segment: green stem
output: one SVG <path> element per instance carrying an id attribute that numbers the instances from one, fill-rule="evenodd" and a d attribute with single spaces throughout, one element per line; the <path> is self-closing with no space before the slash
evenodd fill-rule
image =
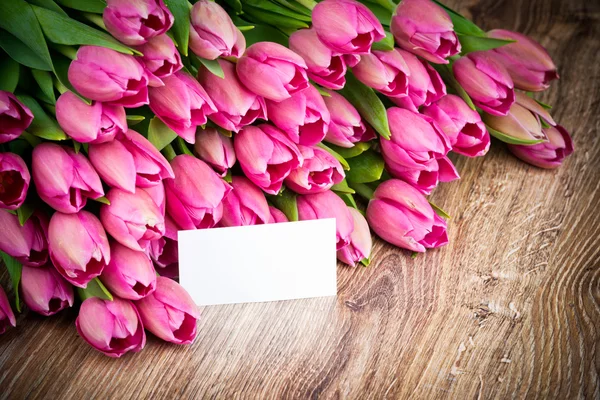
<path id="1" fill-rule="evenodd" d="M 163 148 L 162 153 L 168 161 L 170 161 L 176 157 L 177 155 L 171 144 L 169 144 Z"/>
<path id="2" fill-rule="evenodd" d="M 41 143 L 42 141 L 37 137 L 33 135 L 26 131 L 23 131 L 21 135 L 21 138 L 25 139 L 32 147 L 34 147 Z"/>
<path id="3" fill-rule="evenodd" d="M 55 44 L 51 47 L 68 58 L 72 60 L 75 60 L 77 56 L 77 49 L 74 47 L 62 45 Z"/>
<path id="4" fill-rule="evenodd" d="M 307 8 L 311 10 L 317 5 L 317 2 L 316 2 L 312 0 L 294 0 L 298 3 Z"/>
<path id="5" fill-rule="evenodd" d="M 104 23 L 101 15 L 90 13 L 82 13 L 83 17 L 85 18 L 105 31 L 107 31 L 106 27 Z"/>
<path id="6" fill-rule="evenodd" d="M 189 149 L 186 143 L 182 138 L 178 136 L 176 139 L 176 142 L 180 151 L 182 154 L 193 155 L 193 154 Z"/>
<path id="7" fill-rule="evenodd" d="M 349 186 L 356 191 L 359 195 L 367 200 L 371 200 L 373 198 L 374 192 L 370 187 L 363 183 L 348 182 Z"/>
<path id="8" fill-rule="evenodd" d="M 54 84 L 55 88 L 59 91 L 60 94 L 62 94 L 68 91 L 69 91 L 69 89 L 57 79 L 54 79 Z"/>

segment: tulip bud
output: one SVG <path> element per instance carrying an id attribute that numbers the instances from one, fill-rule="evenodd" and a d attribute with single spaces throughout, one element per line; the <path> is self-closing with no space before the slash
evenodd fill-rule
<path id="1" fill-rule="evenodd" d="M 23 266 L 21 278 L 21 289 L 24 301 L 28 308 L 37 313 L 46 316 L 53 315 L 66 308 L 73 307 L 74 297 L 73 287 L 65 280 L 61 277 L 54 267 L 48 266 L 33 268 L 34 267 Z"/>
<path id="2" fill-rule="evenodd" d="M 263 98 L 250 91 L 244 86 L 241 83 L 237 76 L 235 64 L 224 60 L 218 60 L 224 74 L 224 78 L 220 78 L 211 72 L 205 67 L 201 67 L 198 72 L 198 80 L 204 88 L 214 103 L 218 112 L 209 115 L 210 120 L 225 129 L 237 132 L 243 127 L 252 123 L 258 118 L 267 119 L 266 106 Z"/>
<path id="3" fill-rule="evenodd" d="M 396 246 L 418 252 L 424 252 L 426 248 L 433 248 L 442 246 L 448 243 L 446 228 L 446 222 L 437 215 L 423 195 L 416 189 L 403 181 L 392 179 L 384 182 L 379 185 L 368 205 L 366 214 L 369 225 L 379 237 Z"/>
<path id="4" fill-rule="evenodd" d="M 312 11 L 312 17 L 313 27 L 321 41 L 332 50 L 342 54 L 368 54 L 373 43 L 385 38 L 385 32 L 380 22 L 367 6 L 353 0 L 326 0 L 318 3 Z"/>
<path id="5" fill-rule="evenodd" d="M 265 224 L 269 222 L 270 216 L 268 203 L 262 191 L 248 179 L 242 176 L 234 176 L 231 183 L 232 189 L 228 195 L 223 199 L 223 216 L 219 225 L 227 227 Z"/>
<path id="6" fill-rule="evenodd" d="M 0 90 L 0 121 L 3 121 L 0 125 L 0 144 L 8 142 L 20 136 L 23 131 L 29 127 L 33 119 L 33 114 L 23 103 L 18 100 L 14 94 L 9 92 Z"/>
<path id="7" fill-rule="evenodd" d="M 59 273 L 69 282 L 78 287 L 85 287 L 89 281 L 100 275 L 105 266 L 110 260 L 110 248 L 104 228 L 98 219 L 88 211 L 82 210 L 74 214 L 54 213 L 50 221 L 48 232 L 49 252 L 52 262 Z"/>
<path id="8" fill-rule="evenodd" d="M 164 216 L 166 211 L 166 195 L 164 186 L 163 181 L 160 181 L 158 185 L 146 188 L 136 188 L 136 191 L 139 190 L 145 191 L 152 199 L 153 201 L 158 207 L 162 215 Z"/>
<path id="9" fill-rule="evenodd" d="M 76 59 L 69 65 L 68 78 L 70 82 L 80 94 L 90 99 L 103 102 L 108 102 L 113 105 L 119 105 L 130 108 L 134 108 L 148 103 L 148 78 L 142 66 L 133 56 L 121 53 L 108 48 L 95 46 L 81 46 L 78 51 Z"/>
<path id="10" fill-rule="evenodd" d="M 146 43 L 148 39 L 163 34 L 170 29 L 173 24 L 174 20 L 173 16 L 162 0 L 138 0 L 134 1 L 126 0 L 107 0 L 107 6 L 103 13 L 103 21 L 108 31 L 117 39 L 123 43 L 131 46 L 140 45 Z"/>
<path id="11" fill-rule="evenodd" d="M 124 299 L 133 300 L 138 300 L 146 296 L 155 290 L 156 280 L 156 272 L 148 255 L 141 251 L 136 251 L 122 245 L 117 242 L 111 242 L 111 260 L 104 269 L 100 278 L 102 283 L 106 285 L 110 292 Z"/>
<path id="12" fill-rule="evenodd" d="M 90 145 L 88 150 L 90 160 L 100 176 L 109 186 L 116 187 L 131 193 L 135 192 L 136 186 L 145 188 L 157 185 L 164 179 L 173 178 L 173 170 L 165 158 L 144 136 L 133 130 L 129 129 L 110 142 Z"/>
<path id="13" fill-rule="evenodd" d="M 211 166 L 222 178 L 226 175 L 228 170 L 235 164 L 236 160 L 232 139 L 221 134 L 214 128 L 207 128 L 196 133 L 196 140 L 194 146 L 194 150 L 197 156 Z"/>
<path id="14" fill-rule="evenodd" d="M 140 315 L 146 329 L 158 337 L 169 342 L 179 344 L 189 344 L 193 342 L 196 336 L 197 330 L 197 322 L 200 317 L 200 312 L 192 299 L 185 289 L 176 282 L 170 279 L 163 277 L 158 277 L 156 290 L 148 296 L 136 302 Z"/>
<path id="15" fill-rule="evenodd" d="M 515 93 L 513 87 L 513 83 L 508 72 L 504 66 L 497 61 L 491 53 L 481 51 L 468 54 L 458 59 L 453 65 L 454 76 L 476 105 L 488 113 L 499 116 L 507 114 L 511 106 L 515 100 Z"/>
<path id="16" fill-rule="evenodd" d="M 278 128 L 265 124 L 257 126 L 248 126 L 242 129 L 234 138 L 234 146 L 237 158 L 244 173 L 249 179 L 267 193 L 276 195 L 280 190 L 284 180 L 290 173 L 294 169 L 301 165 L 303 161 L 302 155 L 294 143 Z"/>
<path id="17" fill-rule="evenodd" d="M 360 61 L 352 70 L 355 76 L 365 85 L 375 89 L 388 96 L 406 96 L 408 93 L 408 82 L 409 68 L 401 54 L 397 49 L 390 51 L 374 51 L 370 54 L 362 55 Z"/>
<path id="18" fill-rule="evenodd" d="M 19 223 L 18 217 L 4 210 L 0 210 L 0 243 L 0 250 L 15 258 L 20 263 L 27 266 L 38 267 L 47 263 L 48 257 L 48 219 L 46 215 L 40 211 L 35 211 L 27 220 L 23 226 Z"/>
<path id="19" fill-rule="evenodd" d="M 146 337 L 143 325 L 138 311 L 131 301 L 125 300 L 115 297 L 112 301 L 101 299 L 97 297 L 90 297 L 82 303 L 76 322 L 77 331 L 82 338 L 97 350 L 110 357 L 117 358 L 130 351 L 137 352 L 145 347 Z"/>
<path id="20" fill-rule="evenodd" d="M 272 206 L 269 206 L 269 210 L 270 214 L 269 223 L 276 223 L 289 222 L 288 218 L 286 216 L 283 212 L 276 208 Z"/>
<path id="21" fill-rule="evenodd" d="M 0 285 L 0 334 L 5 333 L 9 326 L 16 327 L 16 319 L 12 310 L 10 304 L 6 295 L 4 291 Z"/>
<path id="22" fill-rule="evenodd" d="M 348 245 L 337 251 L 337 259 L 348 265 L 354 266 L 361 261 L 370 257 L 372 246 L 372 240 L 368 223 L 363 215 L 356 209 L 349 207 L 347 208 L 352 216 L 354 223 L 354 228 L 350 237 L 351 241 Z"/>
<path id="23" fill-rule="evenodd" d="M 150 255 L 154 263 L 156 269 L 159 275 L 169 278 L 174 279 L 178 278 L 179 274 L 178 267 L 178 245 L 177 241 L 166 236 L 165 236 L 152 242 L 150 249 Z"/>
<path id="24" fill-rule="evenodd" d="M 476 157 L 485 155 L 490 147 L 490 136 L 478 112 L 470 108 L 460 97 L 453 95 L 446 95 L 434 103 L 428 106 L 423 109 L 423 114 L 432 118 L 447 136 L 454 152 L 470 157 Z"/>
<path id="25" fill-rule="evenodd" d="M 117 188 L 113 188 L 108 193 L 106 197 L 111 203 L 102 205 L 100 211 L 100 218 L 107 232 L 117 241 L 121 244 L 133 250 L 140 251 L 145 251 L 148 247 L 151 241 L 159 238 L 164 235 L 165 231 L 164 217 L 159 208 L 148 194 L 142 190 L 138 190 L 134 193 L 129 193 Z"/>
<path id="26" fill-rule="evenodd" d="M 214 104 L 202 86 L 191 76 L 181 71 L 163 79 L 165 86 L 150 88 L 149 94 L 151 110 L 169 127 L 189 143 L 193 143 L 195 139 L 196 126 L 203 125 L 207 122 L 207 116 L 217 111 Z"/>
<path id="27" fill-rule="evenodd" d="M 151 39 L 146 43 L 137 48 L 144 55 L 138 58 L 144 67 L 149 80 L 149 86 L 158 87 L 164 85 L 163 78 L 167 78 L 183 68 L 181 57 L 170 37 L 166 34 L 162 34 Z"/>
<path id="28" fill-rule="evenodd" d="M 171 164 L 175 173 L 175 178 L 165 182 L 167 201 L 167 212 L 179 229 L 185 230 L 190 229 L 201 229 L 214 227 L 221 219 L 223 212 L 222 201 L 232 188 L 224 181 L 204 162 L 192 156 L 186 155 L 179 155 L 172 160 Z"/>
<path id="29" fill-rule="evenodd" d="M 307 68 L 306 64 L 300 56 L 291 50 L 279 44 L 272 42 L 257 42 L 249 47 L 237 63 L 236 71 L 240 81 L 252 92 L 269 100 L 276 101 L 281 101 L 291 97 L 291 95 L 308 87 Z"/>
<path id="30" fill-rule="evenodd" d="M 336 249 L 340 250 L 351 243 L 351 235 L 354 229 L 354 221 L 352 215 L 343 200 L 331 191 L 326 191 L 321 193 L 302 195 L 297 197 L 298 212 L 299 220 L 311 220 L 329 218 L 336 218 Z"/>
<path id="31" fill-rule="evenodd" d="M 43 201 L 58 211 L 65 213 L 76 213 L 86 205 L 88 198 L 96 199 L 105 195 L 99 176 L 88 159 L 81 153 L 76 153 L 72 148 L 64 147 L 54 143 L 46 142 L 35 147 L 32 154 L 32 174 L 38 194 Z"/>
<path id="32" fill-rule="evenodd" d="M 391 30 L 398 45 L 404 49 L 433 63 L 442 64 L 448 64 L 447 58 L 460 53 L 461 46 L 457 36 L 453 29 L 453 24 L 449 16 L 444 9 L 430 0 L 403 0 L 396 9 L 391 22 Z"/>
<path id="33" fill-rule="evenodd" d="M 408 182 L 421 192 L 428 195 L 439 181 L 445 182 L 458 179 L 458 175 L 451 162 L 446 156 L 451 147 L 448 139 L 433 120 L 429 117 L 400 108 L 389 108 L 387 112 L 392 134 L 390 140 L 380 140 L 382 154 L 389 172 L 394 176 Z"/>
<path id="34" fill-rule="evenodd" d="M 328 152 L 318 147 L 310 147 L 300 146 L 304 162 L 301 166 L 291 171 L 290 175 L 284 180 L 287 187 L 297 193 L 302 194 L 319 193 L 329 190 L 333 185 L 341 182 L 345 176 L 343 169 L 339 161 Z"/>
<path id="35" fill-rule="evenodd" d="M 515 43 L 511 43 L 492 50 L 495 55 L 497 60 L 506 68 L 512 79 L 516 88 L 527 91 L 542 91 L 548 88 L 551 81 L 559 78 L 556 67 L 548 53 L 541 45 L 529 37 L 516 32 L 499 29 L 488 32 L 488 37 L 500 39 L 517 41 Z"/>
<path id="36" fill-rule="evenodd" d="M 330 114 L 321 95 L 316 88 L 311 85 L 304 90 L 295 93 L 289 98 L 280 102 L 267 101 L 267 113 L 269 118 L 275 125 L 286 133 L 294 143 L 298 143 L 306 146 L 312 146 L 322 141 L 328 130 L 330 119 Z"/>
<path id="37" fill-rule="evenodd" d="M 509 150 L 518 158 L 528 163 L 541 168 L 552 169 L 559 167 L 562 163 L 574 150 L 574 148 L 571 137 L 567 131 L 560 125 L 556 125 L 542 130 L 547 140 L 538 144 L 530 145 L 508 145 Z"/>
<path id="38" fill-rule="evenodd" d="M 26 164 L 21 157 L 13 153 L 0 153 L 0 208 L 11 210 L 15 210 L 21 206 L 25 200 L 30 182 L 30 174 Z"/>
<path id="39" fill-rule="evenodd" d="M 341 147 L 348 148 L 352 147 L 358 142 L 365 142 L 376 138 L 374 131 L 367 125 L 362 120 L 360 115 L 353 105 L 341 95 L 336 92 L 328 91 L 329 97 L 324 96 L 323 99 L 330 113 L 331 117 L 329 128 L 324 141 Z"/>
<path id="40" fill-rule="evenodd" d="M 125 111 L 123 107 L 99 102 L 93 102 L 90 106 L 73 93 L 68 91 L 60 96 L 56 103 L 56 117 L 59 124 L 64 131 L 74 140 L 81 143 L 102 143 L 113 140 L 115 136 L 127 130 L 127 124 Z"/>

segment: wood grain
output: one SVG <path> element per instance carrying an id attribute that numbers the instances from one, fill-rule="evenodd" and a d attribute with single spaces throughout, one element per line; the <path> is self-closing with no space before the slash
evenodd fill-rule
<path id="1" fill-rule="evenodd" d="M 600 5 L 597 0 L 466 0 L 449 2 L 487 29 L 502 27 L 530 34 L 551 50 L 562 77 L 540 99 L 555 106 L 552 114 L 573 133 L 576 152 L 558 171 L 544 171 L 517 161 L 497 142 L 485 159 L 454 158 L 463 180 L 440 187 L 432 199 L 454 216 L 449 224 L 451 243 L 445 248 L 411 259 L 408 254 L 377 240 L 371 268 L 339 267 L 338 298 L 205 307 L 197 341 L 190 347 L 171 346 L 151 337 L 143 352 L 114 361 L 92 350 L 76 335 L 73 310 L 48 319 L 29 315 L 18 318 L 19 327 L 0 337 L 0 398 L 130 398 L 134 397 L 203 398 L 447 398 L 462 399 L 515 398 L 600 399 L 600 185 Z"/>

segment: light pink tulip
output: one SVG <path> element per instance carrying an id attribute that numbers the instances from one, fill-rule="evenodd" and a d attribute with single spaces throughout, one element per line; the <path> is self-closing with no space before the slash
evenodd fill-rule
<path id="1" fill-rule="evenodd" d="M 201 159 L 207 163 L 219 174 L 224 177 L 229 169 L 235 164 L 236 160 L 232 139 L 219 133 L 216 128 L 207 128 L 197 132 L 194 147 L 195 154 Z"/>
<path id="2" fill-rule="evenodd" d="M 107 264 L 102 273 L 100 279 L 112 293 L 124 299 L 133 300 L 138 300 L 146 296 L 155 290 L 156 282 L 156 272 L 149 257 L 145 252 L 133 250 L 114 241 L 110 243 L 111 251 L 111 261 Z"/>
<path id="3" fill-rule="evenodd" d="M 367 125 L 362 120 L 358 112 L 351 103 L 342 96 L 336 92 L 328 91 L 329 97 L 324 96 L 323 99 L 331 115 L 331 119 L 328 132 L 323 141 L 347 148 L 353 147 L 358 142 L 365 142 L 376 138 L 374 131 Z"/>
<path id="4" fill-rule="evenodd" d="M 402 55 L 397 49 L 390 51 L 374 51 L 370 54 L 362 55 L 360 61 L 352 70 L 355 76 L 364 84 L 379 91 L 383 94 L 394 97 L 408 95 L 408 82 L 409 68 Z"/>
<path id="5" fill-rule="evenodd" d="M 348 209 L 354 221 L 354 228 L 351 235 L 351 241 L 348 245 L 337 251 L 337 259 L 348 265 L 353 266 L 370 257 L 372 246 L 372 240 L 368 223 L 364 216 L 356 209 L 349 207 Z"/>
<path id="6" fill-rule="evenodd" d="M 234 146 L 237 158 L 244 173 L 249 179 L 267 193 L 276 195 L 280 190 L 284 180 L 292 170 L 303 164 L 303 158 L 296 145 L 278 128 L 265 124 L 257 126 L 248 126 L 242 129 L 234 138 Z"/>
<path id="7" fill-rule="evenodd" d="M 0 90 L 0 144 L 8 142 L 20 136 L 23 131 L 29 127 L 33 119 L 33 114 L 14 94 L 9 92 Z"/>
<path id="8" fill-rule="evenodd" d="M 25 200 L 30 183 L 31 177 L 27 166 L 21 157 L 15 153 L 0 153 L 0 209 L 15 210 L 21 206 Z"/>
<path id="9" fill-rule="evenodd" d="M 139 190 L 145 191 L 152 199 L 155 204 L 156 204 L 164 217 L 166 210 L 166 197 L 165 186 L 162 180 L 158 185 L 146 188 L 136 188 L 136 191 Z"/>
<path id="10" fill-rule="evenodd" d="M 11 326 L 16 327 L 16 319 L 12 310 L 9 302 L 5 292 L 0 285 L 0 334 L 5 333 L 7 329 Z"/>
<path id="11" fill-rule="evenodd" d="M 559 167 L 566 158 L 573 153 L 574 149 L 573 143 L 570 134 L 560 125 L 544 128 L 543 132 L 546 138 L 546 141 L 533 145 L 528 146 L 522 145 L 508 145 L 509 150 L 518 158 L 528 163 L 541 168 L 552 169 Z"/>
<path id="12" fill-rule="evenodd" d="M 442 246 L 448 243 L 446 228 L 446 222 L 437 215 L 423 195 L 416 189 L 403 181 L 392 179 L 384 182 L 379 185 L 368 205 L 366 215 L 369 224 L 376 234 L 386 241 L 396 246 L 417 252 L 424 252 L 426 248 L 434 248 Z"/>
<path id="13" fill-rule="evenodd" d="M 272 206 L 269 206 L 270 215 L 269 222 L 270 223 L 276 223 L 289 222 L 288 218 L 287 217 L 283 212 L 276 208 Z"/>
<path id="14" fill-rule="evenodd" d="M 162 0 L 107 0 L 107 6 L 103 13 L 103 21 L 107 29 L 115 38 L 124 43 L 131 46 L 144 44 L 149 39 L 158 35 L 164 34 L 173 24 L 174 20 L 173 16 Z"/>
<path id="15" fill-rule="evenodd" d="M 303 165 L 291 171 L 290 175 L 284 180 L 287 187 L 297 193 L 302 194 L 319 193 L 329 190 L 333 185 L 341 182 L 345 176 L 343 169 L 339 161 L 328 152 L 318 147 L 313 147 L 299 146 L 304 160 Z"/>
<path id="16" fill-rule="evenodd" d="M 144 55 L 138 58 L 144 67 L 149 80 L 149 86 L 159 87 L 164 85 L 163 78 L 167 78 L 183 68 L 181 57 L 171 38 L 166 33 L 152 38 L 146 43 L 136 48 Z"/>
<path id="17" fill-rule="evenodd" d="M 73 287 L 64 279 L 60 275 L 52 265 L 34 268 L 34 267 L 23 266 L 21 278 L 21 284 L 22 298 L 28 308 L 37 313 L 46 316 L 53 315 L 66 308 L 73 306 L 74 298 L 74 294 Z"/>
<path id="18" fill-rule="evenodd" d="M 233 189 L 223 200 L 223 217 L 219 224 L 226 227 L 235 226 L 256 225 L 268 223 L 270 218 L 269 207 L 265 196 L 261 190 L 249 180 L 242 176 L 233 176 L 231 185 Z"/>
<path id="19" fill-rule="evenodd" d="M 24 265 L 36 267 L 46 264 L 48 257 L 48 218 L 42 211 L 35 211 L 22 227 L 17 216 L 4 210 L 0 210 L 0 243 L 0 250 L 15 258 L 19 262 Z"/>

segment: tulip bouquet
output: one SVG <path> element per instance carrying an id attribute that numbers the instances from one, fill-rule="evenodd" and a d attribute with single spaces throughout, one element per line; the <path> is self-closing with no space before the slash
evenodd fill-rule
<path id="1" fill-rule="evenodd" d="M 388 243 L 419 253 L 448 243 L 446 213 L 425 199 L 438 184 L 460 178 L 448 152 L 476 158 L 487 153 L 491 135 L 504 142 L 516 157 L 542 168 L 555 168 L 574 150 L 569 133 L 551 118 L 548 106 L 535 100 L 532 92 L 543 91 L 558 74 L 547 52 L 530 38 L 505 30 L 484 31 L 456 12 L 432 0 L 322 0 L 196 0 L 14 0 L 0 2 L 0 251 L 12 281 L 16 309 L 21 312 L 23 302 L 32 311 L 48 317 L 81 301 L 76 326 L 81 337 L 104 354 L 115 357 L 144 348 L 146 330 L 167 341 L 184 345 L 194 341 L 199 310 L 177 281 L 178 257 L 177 231 L 328 218 L 336 218 L 338 260 L 351 266 L 370 264 L 371 230 Z M 0 334 L 17 321 L 4 291 L 0 287 Z"/>

